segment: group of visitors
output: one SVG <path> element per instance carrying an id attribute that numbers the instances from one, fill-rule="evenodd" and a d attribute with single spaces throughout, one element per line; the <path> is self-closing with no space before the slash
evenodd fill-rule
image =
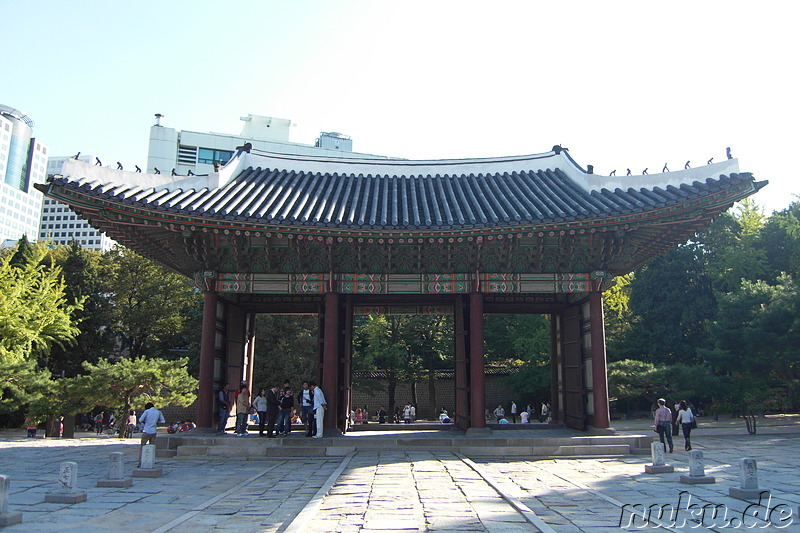
<path id="1" fill-rule="evenodd" d="M 367 424 L 370 420 L 369 415 L 370 417 L 369 409 L 367 405 L 362 408 L 351 409 L 350 414 L 350 425 L 358 425 Z M 384 407 L 385 406 L 381 406 L 375 414 L 378 424 L 383 424 L 387 422 L 388 417 L 388 413 Z"/>
<path id="2" fill-rule="evenodd" d="M 251 399 L 250 391 L 246 382 L 241 382 L 237 391 L 230 391 L 227 383 L 217 394 L 219 418 L 218 433 L 225 433 L 232 408 L 235 409 L 235 435 L 245 437 L 248 433 L 248 423 L 251 415 L 257 415 L 259 435 L 271 438 L 290 435 L 292 423 L 301 422 L 305 427 L 305 437 L 322 438 L 324 415 L 327 405 L 323 392 L 314 381 L 304 381 L 301 390 L 295 393 L 287 379 L 281 388 L 276 384 L 269 388 L 261 388 L 257 396 Z M 298 414 L 296 403 L 300 410 Z"/>
<path id="3" fill-rule="evenodd" d="M 690 438 L 691 430 L 697 427 L 695 415 L 686 400 L 682 400 L 675 404 L 675 413 L 666 404 L 666 400 L 662 398 L 657 400 L 657 408 L 654 414 L 654 430 L 658 433 L 660 441 L 671 454 L 673 451 L 673 434 L 678 435 L 677 431 L 673 431 L 673 428 L 681 427 L 685 441 L 685 450 L 688 451 L 692 449 Z"/>
<path id="4" fill-rule="evenodd" d="M 517 416 L 523 424 L 532 422 L 536 416 L 536 411 L 529 402 L 525 409 L 520 410 L 514 400 L 512 400 L 509 408 L 508 415 L 502 404 L 498 404 L 492 413 L 497 423 L 512 423 L 517 424 Z M 552 410 L 550 403 L 546 402 L 542 402 L 538 417 L 540 423 L 551 422 Z M 486 413 L 486 419 L 490 421 L 491 417 L 487 408 Z"/>

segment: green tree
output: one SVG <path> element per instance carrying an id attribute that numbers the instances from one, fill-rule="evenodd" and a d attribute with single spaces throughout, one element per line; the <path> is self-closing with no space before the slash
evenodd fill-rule
<path id="1" fill-rule="evenodd" d="M 710 329 L 715 348 L 704 353 L 716 374 L 727 377 L 730 381 L 730 392 L 726 401 L 740 412 L 753 406 L 761 410 L 778 407 L 780 397 L 795 410 L 800 409 L 800 291 L 795 281 L 789 275 L 782 275 L 774 286 L 764 281 L 751 282 L 743 280 L 740 290 L 720 297 L 720 309 L 716 320 L 711 323 Z"/>
<path id="2" fill-rule="evenodd" d="M 658 397 L 663 387 L 655 378 L 656 367 L 651 363 L 628 359 L 608 363 L 607 371 L 609 401 L 618 403 L 617 405 L 623 404 L 627 413 L 631 413 L 631 407 L 641 408 L 647 405 L 652 405 L 654 397 Z"/>
<path id="3" fill-rule="evenodd" d="M 760 245 L 763 249 L 768 267 L 768 273 L 764 280 L 774 282 L 782 273 L 786 273 L 797 279 L 800 274 L 800 202 L 795 201 L 790 206 L 783 210 L 775 213 L 768 219 L 761 233 Z"/>
<path id="4" fill-rule="evenodd" d="M 200 305 L 200 296 L 187 279 L 125 248 L 116 248 L 104 254 L 105 281 L 102 287 L 112 304 L 109 314 L 109 324 L 112 331 L 122 342 L 123 353 L 134 358 L 146 355 L 165 355 L 165 348 L 178 332 L 183 330 L 189 309 Z"/>
<path id="5" fill-rule="evenodd" d="M 409 355 L 408 337 L 403 333 L 410 319 L 408 315 L 368 315 L 359 319 L 354 330 L 353 355 L 353 366 L 355 370 L 382 370 L 386 372 L 389 403 L 388 412 L 393 413 L 395 409 L 395 396 L 398 383 L 406 381 L 411 381 L 410 377 L 416 371 L 413 367 L 413 359 Z M 366 383 L 358 383 L 363 387 Z"/>
<path id="6" fill-rule="evenodd" d="M 720 292 L 730 292 L 737 289 L 742 279 L 753 281 L 761 278 L 767 270 L 766 254 L 759 244 L 761 233 L 764 226 L 764 216 L 762 210 L 750 199 L 745 199 L 727 212 L 723 213 L 705 230 L 698 235 L 699 250 L 706 265 L 706 269 L 713 288 Z"/>
<path id="7" fill-rule="evenodd" d="M 93 405 L 102 405 L 116 409 L 121 413 L 127 413 L 131 408 L 142 409 L 147 402 L 151 402 L 158 406 L 169 405 L 177 405 L 186 406 L 195 401 L 198 381 L 189 375 L 187 369 L 188 360 L 184 358 L 175 360 L 142 357 L 135 359 L 124 359 L 113 363 L 107 360 L 101 360 L 96 364 L 84 363 L 85 374 L 71 379 L 68 385 L 73 392 L 83 399 L 83 405 L 74 406 L 78 411 Z M 120 437 L 124 437 L 124 424 L 120 424 Z"/>
<path id="8" fill-rule="evenodd" d="M 49 382 L 49 372 L 40 370 L 39 363 L 53 345 L 63 345 L 73 341 L 79 332 L 73 320 L 73 314 L 82 306 L 82 301 L 67 302 L 65 285 L 59 267 L 46 267 L 47 248 L 41 244 L 32 246 L 23 241 L 20 245 L 30 247 L 22 254 L 19 246 L 11 253 L 0 256 L 0 410 L 14 410 L 45 393 Z"/>
<path id="9" fill-rule="evenodd" d="M 108 327 L 110 306 L 107 298 L 101 287 L 101 275 L 100 266 L 102 256 L 100 252 L 84 249 L 74 239 L 70 245 L 57 248 L 53 253 L 55 261 L 62 270 L 65 282 L 65 295 L 68 302 L 83 302 L 83 307 L 72 314 L 80 331 L 74 343 L 66 346 L 54 346 L 47 357 L 47 366 L 54 375 L 73 377 L 83 372 L 83 361 L 95 363 L 101 358 L 107 357 L 113 352 L 115 341 Z"/>
<path id="10" fill-rule="evenodd" d="M 630 284 L 630 307 L 633 317 L 632 326 L 620 348 L 620 355 L 626 358 L 638 359 L 656 364 L 699 363 L 697 349 L 709 347 L 707 321 L 715 316 L 716 302 L 697 246 L 692 244 L 677 247 L 639 270 Z"/>
<path id="11" fill-rule="evenodd" d="M 550 322 L 545 315 L 515 314 L 495 314 L 486 316 L 485 329 L 485 338 L 487 361 L 499 362 L 505 366 L 518 369 L 506 379 L 506 383 L 514 390 L 515 394 L 523 398 L 545 401 L 550 398 L 551 372 L 551 337 Z"/>
<path id="12" fill-rule="evenodd" d="M 633 279 L 633 273 L 614 278 L 614 286 L 603 292 L 604 315 L 605 321 L 605 332 L 607 348 L 607 356 L 609 361 L 619 361 L 620 344 L 624 342 L 631 329 L 633 317 L 630 307 L 630 284 Z"/>
<path id="13" fill-rule="evenodd" d="M 436 417 L 439 403 L 436 392 L 436 371 L 445 368 L 453 368 L 453 330 L 452 315 L 446 314 L 434 315 L 411 315 L 406 326 L 407 343 L 409 347 L 409 356 L 414 360 L 410 366 L 418 370 L 412 376 L 413 380 L 412 387 L 416 386 L 416 379 L 421 378 L 427 381 L 431 411 L 427 413 L 419 413 L 420 416 Z M 416 392 L 415 387 L 412 392 Z"/>
<path id="14" fill-rule="evenodd" d="M 256 328 L 253 387 L 254 394 L 262 387 L 268 387 L 274 384 L 280 385 L 288 378 L 299 391 L 302 381 L 318 380 L 318 318 L 314 315 L 257 315 L 256 320 Z"/>

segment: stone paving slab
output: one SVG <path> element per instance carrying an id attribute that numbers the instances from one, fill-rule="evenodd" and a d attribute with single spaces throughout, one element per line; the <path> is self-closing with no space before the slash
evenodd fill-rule
<path id="1" fill-rule="evenodd" d="M 728 488 L 738 484 L 738 459 L 750 456 L 758 461 L 759 486 L 772 491 L 771 507 L 788 506 L 793 523 L 780 527 L 762 522 L 751 528 L 760 531 L 800 531 L 798 508 L 800 501 L 800 431 L 749 436 L 700 430 L 693 434 L 693 445 L 705 453 L 707 475 L 716 476 L 716 485 L 690 486 L 679 484 L 679 476 L 688 472 L 688 455 L 679 449 L 666 460 L 676 468 L 673 474 L 648 475 L 643 470 L 650 456 L 625 456 L 606 458 L 473 457 L 498 490 L 454 453 L 433 449 L 404 451 L 384 449 L 355 453 L 310 522 L 311 531 L 367 532 L 372 531 L 534 531 L 538 530 L 508 503 L 512 497 L 530 508 L 547 526 L 560 533 L 640 530 L 648 524 L 636 523 L 620 529 L 621 505 L 678 505 L 682 491 L 700 505 L 715 504 L 739 515 L 755 502 L 730 498 Z M 157 459 L 157 466 L 164 469 L 163 478 L 136 479 L 131 489 L 97 489 L 94 482 L 107 476 L 107 458 L 110 451 L 124 452 L 126 474 L 137 464 L 137 441 L 112 438 L 42 439 L 7 438 L 0 432 L 0 472 L 11 477 L 10 511 L 23 511 L 23 524 L 8 527 L 6 531 L 107 531 L 111 528 L 129 532 L 154 531 L 176 519 L 180 521 L 171 531 L 202 533 L 224 529 L 228 531 L 282 531 L 300 512 L 342 461 L 342 457 L 279 458 L 247 462 L 225 456 Z M 78 489 L 87 491 L 88 501 L 77 505 L 44 504 L 44 493 L 54 491 L 59 462 L 69 460 L 78 462 Z M 717 525 L 716 531 L 732 529 Z"/>

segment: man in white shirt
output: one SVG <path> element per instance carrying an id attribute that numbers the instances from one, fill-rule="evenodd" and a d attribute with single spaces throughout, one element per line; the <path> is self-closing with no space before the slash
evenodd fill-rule
<path id="1" fill-rule="evenodd" d="M 323 393 L 321 389 L 317 387 L 316 383 L 313 381 L 309 381 L 309 387 L 313 392 L 313 405 L 315 420 L 316 432 L 313 436 L 313 438 L 322 438 L 323 434 L 323 424 L 325 411 L 327 408 L 327 404 Z"/>
<path id="2" fill-rule="evenodd" d="M 511 405 L 510 412 L 512 420 L 512 423 L 516 423 L 516 418 L 518 409 L 516 404 L 512 399 Z"/>
<path id="3" fill-rule="evenodd" d="M 139 416 L 139 423 L 143 425 L 140 446 L 140 451 L 144 445 L 149 444 L 155 445 L 155 441 L 157 432 L 157 424 L 165 424 L 165 420 L 162 413 L 154 407 L 153 403 L 149 402 L 145 405 L 145 411 Z M 140 460 L 139 467 L 141 467 L 141 458 Z"/>

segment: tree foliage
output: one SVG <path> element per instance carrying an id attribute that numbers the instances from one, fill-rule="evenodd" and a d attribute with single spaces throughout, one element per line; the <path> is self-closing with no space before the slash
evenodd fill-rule
<path id="1" fill-rule="evenodd" d="M 298 391 L 302 381 L 318 380 L 318 318 L 313 315 L 257 315 L 256 320 L 256 330 L 253 387 L 254 392 L 263 387 L 268 388 L 273 385 L 282 385 L 286 379 L 290 380 Z"/>
<path id="2" fill-rule="evenodd" d="M 107 357 L 114 352 L 115 340 L 108 325 L 110 302 L 103 290 L 101 266 L 102 256 L 100 252 L 82 248 L 75 240 L 70 245 L 59 247 L 53 251 L 54 262 L 62 269 L 65 285 L 65 295 L 68 302 L 83 302 L 82 308 L 78 309 L 73 313 L 73 317 L 80 332 L 73 343 L 65 346 L 54 346 L 46 358 L 48 369 L 55 375 L 66 377 L 73 377 L 83 372 L 82 362 L 96 363 L 100 358 Z"/>
<path id="3" fill-rule="evenodd" d="M 183 330 L 189 309 L 200 306 L 200 296 L 193 288 L 189 280 L 125 248 L 116 248 L 104 255 L 104 280 L 103 289 L 111 304 L 108 316 L 110 329 L 121 342 L 124 355 L 136 358 L 146 355 L 164 355 L 164 347 L 176 333 Z"/>
<path id="4" fill-rule="evenodd" d="M 709 343 L 706 321 L 714 316 L 716 309 L 716 301 L 697 247 L 693 245 L 676 247 L 637 272 L 630 284 L 630 309 L 633 315 L 632 323 L 621 349 L 623 357 L 637 359 L 657 364 L 687 363 L 698 363 L 697 348 L 707 347 Z"/>
<path id="5" fill-rule="evenodd" d="M 795 410 L 800 409 L 800 292 L 796 281 L 785 273 L 777 281 L 777 285 L 771 285 L 764 281 L 751 282 L 743 281 L 739 290 L 720 297 L 720 311 L 711 328 L 715 342 L 714 349 L 705 353 L 716 373 L 729 379 L 732 393 L 727 396 L 727 402 L 740 410 L 754 405 L 761 410 L 774 408 L 779 397 Z"/>
<path id="6" fill-rule="evenodd" d="M 39 361 L 48 354 L 51 347 L 55 345 L 61 346 L 73 342 L 79 331 L 74 322 L 73 314 L 83 306 L 81 298 L 69 303 L 66 296 L 66 289 L 59 266 L 47 266 L 47 249 L 41 244 L 31 245 L 23 239 L 12 253 L 0 255 L 0 410 L 5 411 L 16 409 L 46 392 L 50 377 L 49 372 L 39 368 Z"/>
<path id="7" fill-rule="evenodd" d="M 521 401 L 532 402 L 549 401 L 551 380 L 551 336 L 549 319 L 541 315 L 495 314 L 486 316 L 484 337 L 487 362 L 518 369 L 505 380 L 507 384 Z"/>
<path id="8" fill-rule="evenodd" d="M 71 379 L 67 386 L 70 390 L 69 405 L 62 406 L 62 410 L 67 410 L 71 406 L 75 412 L 97 405 L 107 406 L 126 414 L 130 408 L 142 409 L 147 402 L 151 402 L 158 406 L 169 405 L 189 405 L 195 401 L 198 381 L 189 375 L 187 368 L 188 360 L 184 358 L 175 360 L 141 357 L 136 359 L 123 359 L 117 362 L 101 360 L 94 364 L 84 363 L 85 374 Z M 80 404 L 74 401 L 75 396 L 84 399 Z"/>

